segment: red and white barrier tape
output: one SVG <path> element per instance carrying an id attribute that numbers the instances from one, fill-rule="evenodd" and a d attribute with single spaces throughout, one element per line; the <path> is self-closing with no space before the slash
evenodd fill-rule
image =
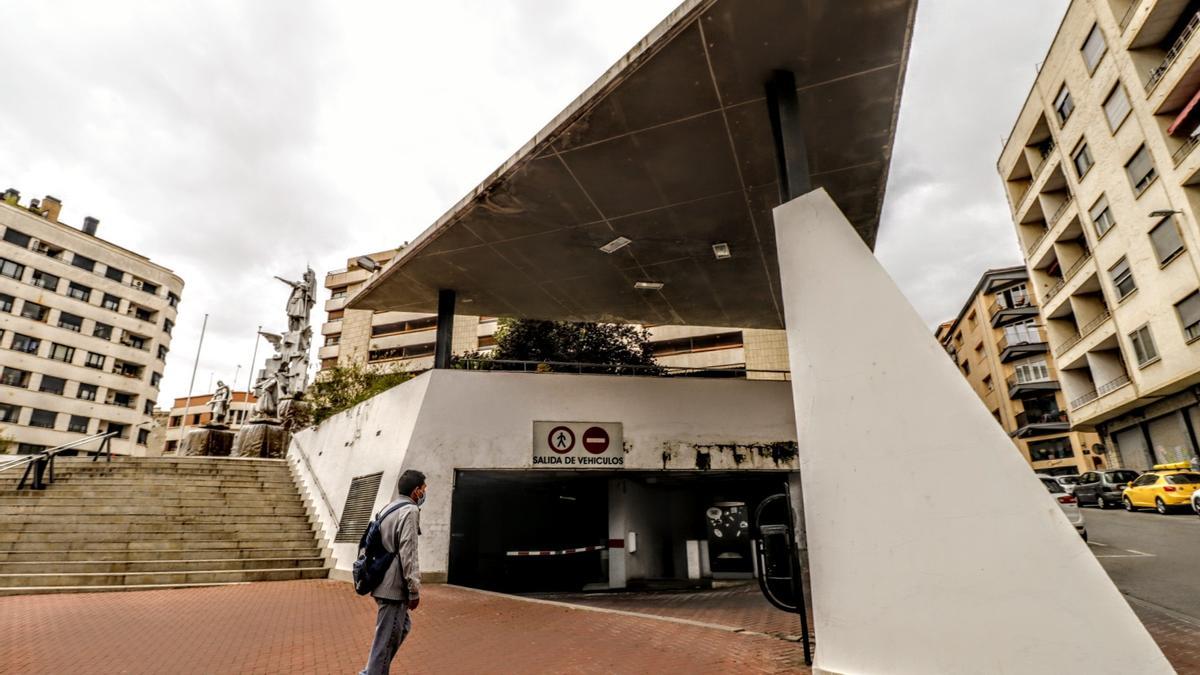
<path id="1" fill-rule="evenodd" d="M 509 551 L 505 554 L 510 557 L 554 556 L 558 556 L 590 552 L 604 550 L 609 547 L 605 545 L 600 545 L 558 550 L 513 551 Z"/>

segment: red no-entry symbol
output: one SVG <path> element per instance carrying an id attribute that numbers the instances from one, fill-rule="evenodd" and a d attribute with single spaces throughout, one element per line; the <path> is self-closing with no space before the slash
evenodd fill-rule
<path id="1" fill-rule="evenodd" d="M 575 444 L 576 440 L 574 432 L 569 428 L 565 426 L 558 426 L 553 428 L 548 436 L 547 441 L 551 450 L 559 454 L 565 454 L 571 451 Z"/>
<path id="2" fill-rule="evenodd" d="M 610 442 L 610 438 L 608 432 L 602 428 L 597 426 L 593 426 L 586 431 L 583 437 L 583 446 L 590 454 L 600 454 L 604 452 L 608 449 Z"/>

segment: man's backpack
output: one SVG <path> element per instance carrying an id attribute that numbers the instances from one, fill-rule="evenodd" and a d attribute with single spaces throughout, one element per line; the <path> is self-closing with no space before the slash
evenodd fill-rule
<path id="1" fill-rule="evenodd" d="M 353 565 L 353 579 L 356 592 L 361 595 L 369 594 L 382 582 L 395 557 L 395 553 L 386 550 L 383 543 L 381 524 L 393 512 L 409 504 L 399 503 L 384 511 L 371 521 L 360 539 L 357 558 Z"/>

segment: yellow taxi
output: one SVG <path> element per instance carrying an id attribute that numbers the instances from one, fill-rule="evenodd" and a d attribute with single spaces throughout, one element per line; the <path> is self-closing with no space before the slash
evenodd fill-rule
<path id="1" fill-rule="evenodd" d="M 1188 462 L 1156 465 L 1152 470 L 1143 474 L 1129 484 L 1123 492 L 1123 503 L 1127 511 L 1134 511 L 1140 508 L 1154 508 L 1161 514 L 1167 514 L 1172 508 L 1190 506 L 1193 493 L 1200 487 L 1200 472 L 1192 470 Z"/>

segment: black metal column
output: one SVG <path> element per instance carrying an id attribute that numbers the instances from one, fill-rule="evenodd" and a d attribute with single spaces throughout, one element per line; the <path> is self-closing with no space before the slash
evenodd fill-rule
<path id="1" fill-rule="evenodd" d="M 781 202 L 785 203 L 812 190 L 807 150 L 794 74 L 789 71 L 775 70 L 766 86 L 766 95 L 774 137 L 779 178 Z"/>
<path id="2" fill-rule="evenodd" d="M 455 290 L 441 289 L 438 293 L 438 304 L 434 369 L 446 369 L 450 367 L 450 361 L 452 353 L 453 329 L 455 311 L 456 295 Z"/>

